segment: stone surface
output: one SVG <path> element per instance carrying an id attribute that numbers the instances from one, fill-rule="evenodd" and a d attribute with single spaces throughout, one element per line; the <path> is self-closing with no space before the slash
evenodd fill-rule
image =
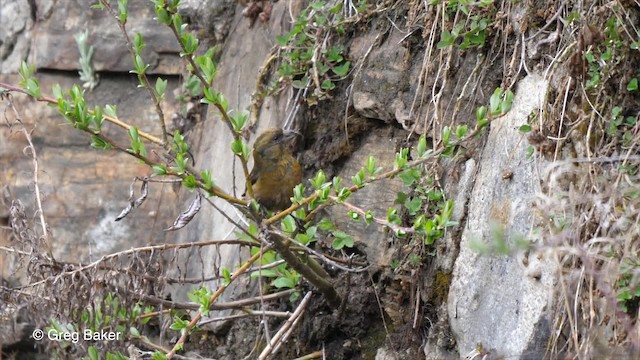
<path id="1" fill-rule="evenodd" d="M 348 215 L 348 209 L 342 206 L 332 206 L 328 211 L 338 229 L 352 235 L 357 247 L 362 247 L 367 255 L 367 260 L 375 267 L 370 271 L 375 272 L 377 268 L 388 267 L 392 259 L 393 252 L 389 249 L 391 245 L 388 230 L 376 224 L 366 225 L 363 220 L 353 222 Z M 359 147 L 347 160 L 337 175 L 343 179 L 345 187 L 351 185 L 351 177 L 359 171 L 366 162 L 370 154 L 377 159 L 376 165 L 387 171 L 392 169 L 394 165 L 396 144 L 403 139 L 402 135 L 396 135 L 386 130 L 376 130 L 366 135 Z M 403 186 L 402 181 L 397 177 L 393 179 L 387 179 L 370 184 L 356 192 L 349 198 L 348 202 L 364 210 L 371 210 L 376 217 L 386 219 L 387 210 L 392 207 L 399 191 L 407 191 L 407 187 Z"/>
<path id="2" fill-rule="evenodd" d="M 269 32 L 269 37 L 281 33 L 283 21 L 288 15 L 285 2 L 277 2 L 274 7 L 268 27 L 256 26 L 250 29 L 248 21 L 237 11 L 233 22 L 238 24 L 229 34 L 221 53 L 218 75 L 215 82 L 218 90 L 225 94 L 230 108 L 236 111 L 246 111 L 251 102 L 251 95 L 255 85 L 255 77 L 264 59 L 271 49 L 271 43 L 264 41 L 265 32 Z M 210 109 L 206 121 L 197 125 L 189 136 L 193 146 L 197 169 L 210 169 L 217 185 L 226 191 L 240 197 L 245 187 L 244 177 L 239 161 L 235 160 L 230 148 L 233 139 L 227 127 L 219 118 L 218 111 Z M 235 225 L 229 223 L 223 215 L 209 206 L 204 206 L 191 225 L 178 232 L 178 241 L 183 242 L 213 239 L 225 239 L 234 238 Z M 194 249 L 185 258 L 199 256 L 205 261 L 203 265 L 199 262 L 191 262 L 187 270 L 187 276 L 202 277 L 202 268 L 206 269 L 204 276 L 218 275 L 222 266 L 232 270 L 240 263 L 248 258 L 246 250 L 240 251 L 237 246 L 221 246 L 202 250 Z M 268 99 L 263 107 L 257 126 L 256 133 L 270 127 L 281 127 L 285 118 L 284 101 Z M 220 301 L 239 298 L 248 294 L 256 285 L 255 280 L 251 283 L 243 281 L 234 283 L 223 294 Z M 242 223 L 241 214 L 236 208 L 219 199 L 212 200 L 225 214 Z M 186 293 L 191 290 L 192 286 L 174 286 L 172 290 L 172 298 L 181 301 L 187 299 Z M 216 281 L 205 284 L 214 290 L 221 285 Z M 221 331 L 225 325 L 219 322 L 215 324 L 213 331 Z M 192 195 L 185 191 L 181 191 L 183 200 L 189 199 Z M 215 317 L 230 311 L 215 312 L 209 316 Z"/>
<path id="3" fill-rule="evenodd" d="M 26 58 L 29 52 L 32 33 L 31 33 L 34 23 L 31 14 L 33 10 L 30 2 L 23 0 L 3 0 L 0 4 L 0 36 L 0 74 L 5 74 L 19 71 L 20 62 Z"/>
<path id="4" fill-rule="evenodd" d="M 74 35 L 85 30 L 89 31 L 89 44 L 95 47 L 93 62 L 96 71 L 127 72 L 134 68 L 131 55 L 127 49 L 123 35 L 114 18 L 105 10 L 91 9 L 91 2 L 80 0 L 72 0 L 63 6 L 59 3 L 42 11 L 43 18 L 38 21 L 34 30 L 31 62 L 41 69 L 74 71 L 80 68 L 78 62 L 79 54 Z M 131 1 L 128 6 L 129 18 L 126 25 L 129 36 L 132 40 L 137 31 L 142 34 L 146 46 L 142 54 L 144 61 L 151 65 L 147 72 L 151 74 L 180 74 L 181 70 L 180 47 L 170 29 L 154 21 L 155 13 L 152 2 L 144 1 Z"/>
<path id="5" fill-rule="evenodd" d="M 151 184 L 147 201 L 122 221 L 115 223 L 114 219 L 127 204 L 129 186 L 135 176 L 145 176 L 150 174 L 150 170 L 131 157 L 114 151 L 100 151 L 90 147 L 90 140 L 87 134 L 72 129 L 53 107 L 33 101 L 25 95 L 14 94 L 12 98 L 26 128 L 32 132 L 40 169 L 38 176 L 43 199 L 43 210 L 52 234 L 53 255 L 60 261 L 92 261 L 103 255 L 131 247 L 168 242 L 173 242 L 174 233 L 166 233 L 162 229 L 167 228 L 178 214 L 178 210 L 166 205 L 175 203 L 175 196 L 169 185 Z M 28 210 L 27 214 L 35 214 L 35 204 L 33 198 L 32 161 L 23 151 L 27 142 L 16 126 L 8 126 L 15 121 L 5 101 L 0 106 L 0 112 L 7 114 L 9 122 L 1 122 L 0 131 L 0 184 L 7 187 L 12 199 L 20 199 Z M 157 116 L 147 94 L 137 88 L 137 80 L 130 75 L 113 75 L 108 78 L 104 78 L 95 90 L 86 94 L 87 104 L 117 104 L 119 118 L 153 134 L 158 134 Z M 48 95 L 53 84 L 58 83 L 65 90 L 79 80 L 70 74 L 50 74 L 37 74 L 44 93 Z M 117 130 L 107 123 L 104 127 L 107 134 L 124 147 L 128 147 L 129 140 L 126 132 Z M 169 80 L 165 110 L 169 114 L 177 110 L 176 100 L 171 96 L 173 88 L 177 87 L 177 78 Z M 0 82 L 18 83 L 18 76 L 0 76 Z M 134 188 L 138 192 L 140 183 Z"/>
<path id="6" fill-rule="evenodd" d="M 475 349 L 479 343 L 492 357 L 519 358 L 533 354 L 543 354 L 550 329 L 549 316 L 554 279 L 554 269 L 553 262 L 544 258 L 526 254 L 507 257 L 481 255 L 469 247 L 471 242 L 480 240 L 487 243 L 493 243 L 493 226 L 503 226 L 505 235 L 511 243 L 517 234 L 528 235 L 534 223 L 532 200 L 539 187 L 536 167 L 532 162 L 524 160 L 527 146 L 518 130 L 532 110 L 538 106 L 544 94 L 546 83 L 540 76 L 533 74 L 520 81 L 516 92 L 512 110 L 504 117 L 493 122 L 479 165 L 479 170 L 468 208 L 468 221 L 463 231 L 459 257 L 456 261 L 454 275 L 449 294 L 448 310 L 451 327 L 456 337 L 460 356 L 465 356 Z M 503 178 L 504 171 L 514 172 L 510 180 Z"/>
<path id="7" fill-rule="evenodd" d="M 236 1 L 232 0 L 182 0 L 179 6 L 179 10 L 185 21 L 200 28 L 206 36 L 213 38 L 217 42 L 223 41 L 226 37 L 229 31 L 231 24 L 234 19 L 234 14 L 236 7 Z"/>
<path id="8" fill-rule="evenodd" d="M 471 128 L 475 123 L 475 108 L 482 105 L 500 83 L 502 76 L 498 64 L 490 64 L 482 57 L 470 56 L 461 51 L 454 50 L 453 60 L 447 62 L 448 55 L 443 56 L 432 53 L 423 48 L 425 40 L 421 36 L 419 30 L 411 33 L 402 32 L 386 23 L 377 23 L 373 20 L 370 26 L 371 30 L 354 38 L 349 51 L 350 58 L 359 60 L 354 66 L 357 70 L 353 82 L 352 102 L 356 112 L 362 116 L 382 120 L 388 123 L 398 123 L 406 130 L 421 134 L 431 129 L 431 124 L 448 124 L 451 118 L 455 117 L 455 124 L 468 124 Z M 439 105 L 436 111 L 434 95 L 438 97 Z M 476 68 L 483 68 L 479 76 Z M 466 90 L 463 95 L 460 90 L 463 86 Z"/>

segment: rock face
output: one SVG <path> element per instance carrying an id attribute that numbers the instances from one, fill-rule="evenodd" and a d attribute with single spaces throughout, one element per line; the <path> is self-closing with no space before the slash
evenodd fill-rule
<path id="1" fill-rule="evenodd" d="M 86 29 L 89 33 L 89 43 L 95 47 L 94 66 L 97 71 L 109 71 L 126 73 L 133 68 L 133 61 L 122 35 L 114 20 L 107 11 L 91 10 L 89 2 L 80 1 L 70 4 L 53 6 L 43 19 L 38 20 L 35 31 L 32 62 L 40 69 L 68 70 L 75 71 L 79 69 L 77 46 L 73 35 Z M 146 45 L 142 55 L 146 63 L 151 65 L 147 72 L 153 74 L 181 74 L 180 48 L 169 28 L 154 20 L 155 13 L 151 2 L 132 1 L 128 4 L 129 17 L 127 24 L 127 30 L 132 40 L 136 33 L 140 33 Z"/>
<path id="2" fill-rule="evenodd" d="M 482 255 L 470 248 L 474 240 L 490 244 L 495 241 L 496 228 L 502 228 L 507 242 L 512 245 L 517 234 L 527 236 L 535 222 L 535 215 L 532 206 L 534 196 L 539 190 L 536 163 L 524 161 L 527 143 L 522 141 L 518 128 L 532 111 L 541 103 L 547 83 L 538 75 L 531 74 L 519 82 L 511 111 L 503 118 L 492 123 L 488 139 L 480 160 L 479 169 L 469 204 L 467 224 L 464 229 L 449 294 L 448 309 L 451 327 L 456 336 L 460 356 L 465 356 L 481 345 L 492 357 L 525 358 L 544 353 L 550 329 L 549 314 L 554 281 L 554 263 L 548 259 L 522 254 L 516 257 Z M 506 171 L 514 173 L 510 179 L 504 179 Z"/>
<path id="3" fill-rule="evenodd" d="M 0 10 L 0 43 L 0 74 L 14 73 L 18 70 L 20 62 L 29 54 L 29 45 L 32 35 L 31 30 L 33 26 L 34 22 L 31 16 L 32 10 L 30 3 L 28 1 L 14 0 L 3 0 Z"/>
<path id="4" fill-rule="evenodd" d="M 277 35 L 283 31 L 281 24 L 287 15 L 285 3 L 278 3 L 274 8 L 268 28 L 250 28 L 238 10 L 233 22 L 239 25 L 230 31 L 221 55 L 219 67 L 220 71 L 216 79 L 217 89 L 226 95 L 229 103 L 237 112 L 245 112 L 251 103 L 251 94 L 255 85 L 255 77 L 260 66 L 272 47 L 260 33 L 264 31 Z M 211 110 L 206 121 L 197 124 L 191 133 L 190 139 L 195 149 L 196 168 L 210 169 L 217 185 L 228 191 L 234 191 L 235 196 L 240 197 L 245 188 L 244 176 L 239 161 L 235 160 L 230 148 L 233 139 L 227 127 L 219 118 L 217 111 Z M 177 242 L 188 242 L 197 239 L 222 239 L 235 238 L 236 226 L 228 222 L 224 215 L 229 216 L 239 223 L 244 223 L 239 210 L 221 199 L 212 199 L 223 213 L 205 205 L 199 214 L 190 225 L 178 233 Z M 237 246 L 222 246 L 214 248 L 206 248 L 201 255 L 196 248 L 185 259 L 197 256 L 203 259 L 203 267 L 198 263 L 193 263 L 187 270 L 187 277 L 202 277 L 202 268 L 207 269 L 205 276 L 217 275 L 222 267 L 232 269 L 248 257 L 245 249 L 240 251 Z M 284 103 L 276 103 L 270 97 L 264 105 L 265 110 L 258 119 L 256 133 L 271 127 L 281 127 L 286 117 Z M 223 295 L 221 301 L 246 297 L 256 284 L 254 280 L 251 284 L 248 280 L 230 287 Z M 192 289 L 187 286 L 177 286 L 171 288 L 173 299 L 186 299 L 186 293 Z M 214 323 L 213 330 L 218 331 L 225 328 L 225 324 Z M 206 283 L 213 290 L 221 285 L 218 281 Z M 220 316 L 220 312 L 211 312 L 212 317 Z M 190 196 L 188 192 L 183 192 L 182 198 Z M 231 311 L 221 311 L 225 314 Z"/>
<path id="5" fill-rule="evenodd" d="M 147 176 L 150 170 L 126 155 L 92 149 L 87 134 L 72 130 L 55 108 L 14 93 L 13 100 L 24 125 L 31 132 L 38 156 L 40 171 L 38 175 L 43 198 L 43 209 L 52 237 L 54 258 L 63 261 L 91 261 L 100 256 L 127 248 L 172 241 L 174 234 L 164 232 L 179 211 L 159 204 L 175 203 L 177 195 L 167 186 L 151 186 L 148 201 L 120 223 L 112 221 L 127 204 L 129 186 L 135 176 Z M 54 84 L 58 84 L 67 91 L 74 83 L 81 84 L 77 74 L 78 54 L 74 34 L 87 28 L 100 32 L 110 31 L 99 36 L 91 35 L 89 43 L 97 48 L 95 65 L 98 70 L 110 72 L 108 76 L 103 76 L 99 85 L 85 96 L 89 106 L 111 104 L 117 105 L 118 116 L 143 131 L 158 135 L 158 120 L 153 104 L 146 93 L 137 88 L 137 79 L 131 75 L 122 59 L 131 57 L 123 49 L 121 36 L 114 21 L 104 12 L 89 9 L 89 3 L 81 2 L 64 6 L 47 2 L 9 1 L 0 6 L 1 17 L 0 42 L 3 53 L 0 70 L 17 72 L 20 61 L 36 62 L 36 69 L 48 71 L 37 74 L 43 93 L 49 95 Z M 13 115 L 3 101 L 2 109 L 9 119 L 0 128 L 0 180 L 9 199 L 21 199 L 30 213 L 35 212 L 33 198 L 32 165 L 30 157 L 22 153 L 27 141 L 19 131 Z M 158 73 L 177 74 L 178 47 L 163 44 L 176 43 L 171 32 L 155 32 L 157 25 L 137 24 L 155 35 L 146 37 L 148 51 Z M 177 77 L 168 77 L 167 95 L 163 110 L 168 114 L 176 113 L 179 105 L 172 92 L 178 85 Z M 119 144 L 128 147 L 129 140 L 125 132 L 115 130 L 113 126 L 106 124 L 105 131 Z M 149 3 L 135 2 L 139 4 L 130 8 L 132 18 L 147 15 L 153 10 Z M 0 81 L 16 85 L 19 79 L 18 75 L 1 75 Z M 32 13 L 39 20 L 36 28 L 32 29 Z M 23 41 L 32 47 L 21 51 Z M 11 273 L 3 266 L 5 277 Z M 119 48 L 118 52 L 110 51 L 109 47 Z M 6 210 L 4 206 L 0 214 L 4 217 Z"/>

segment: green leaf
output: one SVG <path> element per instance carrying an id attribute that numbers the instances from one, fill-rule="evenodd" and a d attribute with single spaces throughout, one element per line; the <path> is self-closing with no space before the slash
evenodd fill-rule
<path id="1" fill-rule="evenodd" d="M 135 337 L 140 337 L 141 335 L 138 329 L 132 326 L 129 329 L 130 334 Z"/>
<path id="2" fill-rule="evenodd" d="M 513 101 L 514 94 L 509 90 L 504 93 L 503 99 L 501 102 L 500 106 L 500 110 L 501 114 L 505 114 L 511 110 Z"/>
<path id="3" fill-rule="evenodd" d="M 281 223 L 281 227 L 282 231 L 288 234 L 292 234 L 296 231 L 297 227 L 295 219 L 291 215 L 287 215 L 282 221 Z"/>
<path id="4" fill-rule="evenodd" d="M 237 139 L 232 142 L 231 147 L 232 152 L 236 155 L 241 156 L 243 152 L 243 140 L 241 139 Z"/>
<path id="5" fill-rule="evenodd" d="M 292 281 L 294 280 L 285 277 L 281 277 L 274 280 L 273 285 L 277 288 L 295 288 L 296 284 Z"/>
<path id="6" fill-rule="evenodd" d="M 108 116 L 115 118 L 117 118 L 117 106 L 115 105 L 108 105 L 110 104 L 106 105 L 104 109 L 104 113 Z"/>
<path id="7" fill-rule="evenodd" d="M 396 158 L 394 164 L 394 169 L 403 169 L 408 161 L 408 148 L 403 148 L 397 153 L 396 154 Z"/>
<path id="8" fill-rule="evenodd" d="M 367 171 L 370 176 L 374 176 L 376 174 L 380 171 L 381 171 L 381 168 L 377 167 L 376 166 L 376 158 L 371 155 L 367 158 L 366 169 Z"/>
<path id="9" fill-rule="evenodd" d="M 225 286 L 230 284 L 231 280 L 231 273 L 229 269 L 225 267 L 224 267 L 220 270 L 222 271 L 222 275 L 224 279 L 224 284 Z"/>
<path id="10" fill-rule="evenodd" d="M 345 247 L 353 247 L 353 239 L 347 233 L 337 230 L 339 231 L 334 231 L 332 234 L 334 238 L 333 242 L 332 243 L 332 248 L 336 250 L 339 250 Z"/>
<path id="11" fill-rule="evenodd" d="M 314 178 L 315 179 L 310 179 L 310 182 L 313 186 L 317 190 L 323 187 L 326 181 L 326 177 L 325 173 L 321 170 L 319 170 Z"/>
<path id="12" fill-rule="evenodd" d="M 275 38 L 277 45 L 283 47 L 287 45 L 292 35 L 290 33 L 286 33 L 288 34 L 279 35 Z"/>
<path id="13" fill-rule="evenodd" d="M 441 34 L 441 39 L 437 44 L 437 48 L 440 49 L 453 45 L 455 38 L 449 31 L 442 31 Z"/>
<path id="14" fill-rule="evenodd" d="M 127 9 L 128 1 L 126 0 L 118 0 L 118 14 L 117 19 L 124 25 L 127 21 L 128 13 Z"/>
<path id="15" fill-rule="evenodd" d="M 155 19 L 160 23 L 164 25 L 169 25 L 173 22 L 171 16 L 168 11 L 161 6 L 156 5 L 155 8 L 156 13 L 157 17 Z"/>
<path id="16" fill-rule="evenodd" d="M 369 225 L 371 224 L 374 219 L 374 216 L 370 209 L 369 210 L 365 212 L 364 219 L 366 224 Z"/>
<path id="17" fill-rule="evenodd" d="M 233 115 L 235 116 L 231 116 L 230 119 L 233 128 L 235 132 L 240 133 L 244 128 L 248 121 L 248 115 L 243 113 L 237 113 Z"/>
<path id="18" fill-rule="evenodd" d="M 91 146 L 97 149 L 106 150 L 112 149 L 111 148 L 111 144 L 105 141 L 101 138 L 95 135 L 91 135 Z"/>
<path id="19" fill-rule="evenodd" d="M 532 129 L 530 125 L 526 124 L 523 125 L 519 127 L 519 131 L 523 133 L 529 133 Z"/>
<path id="20" fill-rule="evenodd" d="M 525 158 L 529 160 L 535 151 L 535 148 L 533 146 L 530 145 L 527 147 L 526 154 Z"/>
<path id="21" fill-rule="evenodd" d="M 142 35 L 141 33 L 137 32 L 134 37 L 134 53 L 138 55 L 139 55 L 144 48 L 145 46 Z"/>
<path id="22" fill-rule="evenodd" d="M 60 85 L 57 83 L 53 85 L 52 89 L 52 93 L 54 97 L 54 98 L 58 99 L 63 98 L 63 92 Z"/>
<path id="23" fill-rule="evenodd" d="M 416 147 L 416 151 L 418 155 L 420 158 L 423 157 L 426 151 L 427 147 L 426 137 L 424 134 L 420 136 L 418 143 Z"/>
<path id="24" fill-rule="evenodd" d="M 189 175 L 183 179 L 182 184 L 188 189 L 192 191 L 193 190 L 197 187 L 197 182 L 194 176 L 193 175 Z"/>
<path id="25" fill-rule="evenodd" d="M 444 145 L 444 146 L 448 146 L 450 141 L 451 129 L 447 126 L 445 126 L 442 131 L 442 141 Z"/>
<path id="26" fill-rule="evenodd" d="M 352 177 L 352 183 L 358 187 L 362 187 L 365 185 L 364 181 L 365 181 L 364 177 L 365 177 L 364 173 L 364 169 L 362 169 Z"/>
<path id="27" fill-rule="evenodd" d="M 144 63 L 144 61 L 140 55 L 136 54 L 134 57 L 134 63 L 135 71 L 130 71 L 133 73 L 139 74 L 140 75 L 144 74 L 149 65 Z"/>
<path id="28" fill-rule="evenodd" d="M 88 355 L 91 360 L 98 360 L 100 359 L 99 354 L 95 346 L 90 346 L 88 349 Z"/>
<path id="29" fill-rule="evenodd" d="M 155 174 L 158 175 L 166 175 L 168 171 L 165 165 L 153 165 L 152 168 Z"/>
<path id="30" fill-rule="evenodd" d="M 638 79 L 634 77 L 630 81 L 627 85 L 627 90 L 631 92 L 639 90 L 638 89 Z"/>
<path id="31" fill-rule="evenodd" d="M 488 124 L 487 113 L 487 108 L 484 106 L 482 106 L 477 109 L 476 113 L 477 125 L 478 129 L 482 128 Z"/>
<path id="32" fill-rule="evenodd" d="M 351 194 L 351 191 L 347 188 L 342 188 L 338 193 L 338 202 L 343 202 L 347 200 Z"/>
<path id="33" fill-rule="evenodd" d="M 466 134 L 468 130 L 468 126 L 466 125 L 460 125 L 456 127 L 456 135 L 457 139 L 462 139 Z"/>
<path id="34" fill-rule="evenodd" d="M 490 113 L 493 115 L 498 115 L 500 112 L 500 107 L 502 99 L 503 91 L 501 88 L 496 88 L 494 92 L 490 98 Z"/>
<path id="35" fill-rule="evenodd" d="M 155 87 L 156 93 L 161 100 L 164 96 L 168 81 L 166 80 L 161 79 L 163 78 L 158 77 L 156 81 L 156 83 Z"/>
<path id="36" fill-rule="evenodd" d="M 211 172 L 209 169 L 207 169 L 201 172 L 201 176 L 205 185 L 208 189 L 210 189 L 214 187 L 215 183 L 212 177 Z"/>
<path id="37" fill-rule="evenodd" d="M 341 65 L 337 66 L 336 65 L 333 69 L 333 72 L 340 77 L 345 77 L 348 73 L 350 69 L 351 62 L 347 61 Z"/>
<path id="38" fill-rule="evenodd" d="M 306 88 L 309 82 L 309 80 L 307 76 L 306 75 L 301 79 L 292 81 L 292 86 L 297 89 L 302 89 Z"/>
<path id="39" fill-rule="evenodd" d="M 318 227 L 323 231 L 331 231 L 335 229 L 336 227 L 333 223 L 329 218 L 325 217 L 318 223 Z"/>
<path id="40" fill-rule="evenodd" d="M 423 200 L 418 197 L 414 197 L 409 201 L 405 203 L 405 206 L 409 212 L 410 215 L 413 216 L 422 209 Z"/>
<path id="41" fill-rule="evenodd" d="M 332 90 L 337 86 L 329 79 L 325 79 L 321 84 L 321 88 L 328 91 L 331 90 Z"/>
<path id="42" fill-rule="evenodd" d="M 342 179 L 338 176 L 334 176 L 334 177 L 332 180 L 332 184 L 333 188 L 337 195 L 342 188 Z"/>
<path id="43" fill-rule="evenodd" d="M 418 183 L 422 177 L 422 173 L 419 169 L 415 167 L 411 167 L 406 169 L 399 174 L 400 179 L 402 180 L 405 186 L 411 186 L 415 183 Z"/>

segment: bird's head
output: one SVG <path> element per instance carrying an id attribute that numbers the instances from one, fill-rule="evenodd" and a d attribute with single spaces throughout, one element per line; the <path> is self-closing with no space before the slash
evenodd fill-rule
<path id="1" fill-rule="evenodd" d="M 272 128 L 264 131 L 257 139 L 254 144 L 254 159 L 278 159 L 284 154 L 293 152 L 293 141 L 296 137 L 297 133 L 290 131 L 284 131 L 278 128 Z"/>

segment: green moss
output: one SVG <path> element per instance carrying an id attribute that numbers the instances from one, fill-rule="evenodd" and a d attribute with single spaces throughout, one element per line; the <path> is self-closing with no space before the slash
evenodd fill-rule
<path id="1" fill-rule="evenodd" d="M 433 299 L 435 304 L 440 304 L 447 301 L 448 293 L 451 284 L 452 274 L 450 271 L 441 271 L 436 273 L 433 285 Z"/>

